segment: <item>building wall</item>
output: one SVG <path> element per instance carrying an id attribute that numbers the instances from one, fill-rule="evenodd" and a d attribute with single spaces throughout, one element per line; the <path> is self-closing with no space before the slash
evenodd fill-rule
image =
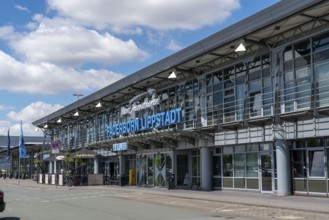
<path id="1" fill-rule="evenodd" d="M 292 42 L 286 41 L 279 42 L 278 47 L 265 49 L 256 54 L 230 61 L 198 76 L 189 77 L 170 86 L 155 85 L 155 92 L 140 99 L 136 105 L 158 98 L 160 103 L 127 114 L 122 112 L 123 107 L 127 108 L 131 104 L 128 99 L 95 115 L 78 120 L 68 124 L 59 125 L 53 132 L 53 138 L 60 141 L 62 150 L 76 149 L 90 146 L 112 148 L 107 142 L 131 141 L 134 149 L 128 152 L 121 152 L 122 155 L 134 154 L 144 156 L 148 158 L 156 158 L 157 153 L 167 153 L 173 156 L 172 168 L 178 172 L 181 166 L 188 171 L 188 187 L 199 185 L 209 188 L 209 183 L 202 185 L 201 177 L 206 178 L 213 177 L 216 188 L 233 188 L 275 192 L 286 194 L 289 190 L 291 170 L 290 159 L 295 160 L 289 155 L 297 140 L 306 140 L 323 137 L 328 138 L 329 120 L 329 32 L 316 34 L 315 32 L 295 38 Z M 149 115 L 172 110 L 178 108 L 182 109 L 181 122 L 155 128 L 161 131 L 176 129 L 177 133 L 182 132 L 177 140 L 168 135 L 166 139 L 175 140 L 170 144 L 164 140 L 157 140 L 157 134 L 150 129 L 141 130 L 132 134 L 126 133 L 118 135 L 108 136 L 106 127 L 138 118 L 142 118 Z M 218 163 L 221 167 L 221 173 L 213 174 L 213 170 L 209 170 L 209 176 L 200 174 L 201 166 L 210 166 L 205 161 L 211 154 L 219 156 Z M 200 152 L 201 140 L 207 137 L 213 137 L 206 145 L 211 151 L 204 150 Z M 185 181 L 184 172 L 175 183 L 183 186 Z M 255 163 L 254 169 L 248 177 L 248 162 Z M 240 167 L 240 171 L 245 169 L 244 175 L 235 171 Z M 271 185 L 270 189 L 266 188 L 264 180 Z M 145 160 L 139 159 L 140 166 L 144 165 Z M 266 166 L 269 170 L 264 174 L 262 168 Z M 140 167 L 139 178 L 145 171 Z M 323 154 L 323 160 L 327 162 L 327 154 Z M 326 172 L 323 180 L 327 181 L 328 176 Z M 224 162 L 225 157 L 233 163 Z M 282 166 L 282 161 L 289 164 Z M 253 155 L 248 160 L 248 154 Z M 275 164 L 280 161 L 280 166 Z M 154 166 L 153 161 L 149 166 Z M 141 137 L 135 137 L 135 133 Z M 251 145 L 252 150 L 248 151 Z"/>

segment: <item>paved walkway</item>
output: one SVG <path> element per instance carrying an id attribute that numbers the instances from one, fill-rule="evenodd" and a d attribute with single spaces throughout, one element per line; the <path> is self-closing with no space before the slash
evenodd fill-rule
<path id="1" fill-rule="evenodd" d="M 262 194 L 258 192 L 234 191 L 212 191 L 208 192 L 204 191 L 182 190 L 177 189 L 173 190 L 167 190 L 167 188 L 160 188 L 156 187 L 152 188 L 148 188 L 132 186 L 126 186 L 122 187 L 118 186 L 84 186 L 74 187 L 60 186 L 40 184 L 32 180 L 2 179 L 0 181 L 0 186 L 3 184 L 18 185 L 23 187 L 27 187 L 52 190 L 73 190 L 77 189 L 96 190 L 111 190 L 119 192 L 136 192 L 148 194 L 162 195 L 166 196 L 191 199 L 196 199 L 208 201 L 213 201 L 245 205 L 286 209 L 329 214 L 329 198 L 325 197 L 297 196 L 291 196 L 279 197 L 272 194 Z"/>

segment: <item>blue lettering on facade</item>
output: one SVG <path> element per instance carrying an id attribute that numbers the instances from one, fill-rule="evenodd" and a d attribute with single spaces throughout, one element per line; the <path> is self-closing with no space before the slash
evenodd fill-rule
<path id="1" fill-rule="evenodd" d="M 170 123 L 169 111 L 167 111 L 166 114 L 165 125 L 169 125 Z"/>
<path id="2" fill-rule="evenodd" d="M 177 108 L 172 110 L 151 115 L 140 118 L 133 119 L 126 122 L 119 123 L 108 126 L 107 127 L 107 134 L 109 137 L 118 136 L 122 134 L 126 134 L 130 133 L 144 130 L 151 129 L 155 127 L 159 127 L 166 126 L 174 124 L 181 122 L 181 112 L 182 112 L 181 108 Z"/>
<path id="3" fill-rule="evenodd" d="M 156 114 L 156 123 L 155 127 L 159 127 L 161 124 L 161 116 L 158 112 L 158 114 Z"/>
<path id="4" fill-rule="evenodd" d="M 128 146 L 127 142 L 122 143 L 114 144 L 113 145 L 113 151 L 118 151 L 127 150 L 128 148 Z"/>

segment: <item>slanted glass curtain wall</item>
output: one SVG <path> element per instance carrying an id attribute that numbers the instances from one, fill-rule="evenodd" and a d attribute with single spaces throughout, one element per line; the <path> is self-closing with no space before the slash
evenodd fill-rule
<path id="1" fill-rule="evenodd" d="M 129 115 L 121 116 L 120 107 L 129 104 L 124 103 L 93 116 L 86 118 L 80 118 L 75 122 L 60 127 L 55 133 L 55 140 L 60 140 L 64 149 L 69 149 L 85 146 L 90 143 L 107 139 L 106 129 L 108 125 L 124 122 L 133 118 L 140 117 L 176 108 L 182 108 L 182 124 L 174 125 L 181 129 L 190 129 L 207 126 L 215 126 L 219 124 L 236 122 L 261 117 L 271 116 L 275 113 L 282 114 L 313 108 L 329 107 L 329 54 L 329 33 L 301 40 L 284 46 L 282 57 L 278 63 L 277 73 L 271 73 L 272 59 L 271 54 L 264 54 L 256 57 L 250 62 L 238 62 L 208 74 L 198 79 L 191 80 L 156 91 L 156 95 L 160 98 L 160 104 L 147 109 L 140 110 Z M 274 111 L 274 91 L 278 92 L 279 108 Z M 141 102 L 149 100 L 146 96 Z M 278 84 L 274 85 L 277 80 Z"/>
<path id="2" fill-rule="evenodd" d="M 257 57 L 251 62 L 247 63 L 238 63 L 215 72 L 206 76 L 207 96 L 206 100 L 207 121 L 207 125 L 213 125 L 238 121 L 241 121 L 249 118 L 272 115 L 273 114 L 272 103 L 273 96 L 270 69 L 270 54 L 265 54 L 265 55 Z"/>
<path id="3" fill-rule="evenodd" d="M 283 55 L 283 82 L 281 86 L 281 113 L 291 112 L 305 109 L 329 106 L 329 89 L 328 85 L 329 81 L 329 34 L 327 33 L 319 36 L 311 38 L 286 46 Z"/>

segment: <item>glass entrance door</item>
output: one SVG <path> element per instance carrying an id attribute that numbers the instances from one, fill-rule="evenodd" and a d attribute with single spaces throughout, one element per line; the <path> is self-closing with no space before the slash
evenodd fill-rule
<path id="1" fill-rule="evenodd" d="M 188 187 L 190 184 L 190 176 L 189 171 L 188 154 L 180 154 L 182 155 L 177 155 L 177 186 L 186 187 Z"/>
<path id="2" fill-rule="evenodd" d="M 327 169 L 325 159 L 325 153 L 324 148 L 313 147 L 313 148 L 304 149 L 300 150 L 293 150 L 293 190 L 295 194 L 327 194 L 327 187 L 328 189 L 326 178 L 327 180 Z"/>
<path id="3" fill-rule="evenodd" d="M 262 192 L 272 192 L 272 158 L 270 153 L 265 153 L 267 154 L 261 154 L 261 188 Z"/>
<path id="4" fill-rule="evenodd" d="M 153 158 L 153 154 L 148 154 L 150 155 L 147 155 L 148 160 L 147 163 L 148 164 L 147 169 L 147 186 L 153 186 L 154 184 L 154 173 Z"/>
<path id="5" fill-rule="evenodd" d="M 143 156 L 137 157 L 137 185 L 140 186 L 146 186 L 147 182 L 147 160 L 146 155 L 141 155 Z"/>
<path id="6" fill-rule="evenodd" d="M 311 194 L 318 194 L 327 193 L 327 189 L 326 176 L 325 157 L 324 150 L 320 148 L 316 148 L 314 149 L 310 149 L 307 151 L 308 157 L 308 193 Z"/>

